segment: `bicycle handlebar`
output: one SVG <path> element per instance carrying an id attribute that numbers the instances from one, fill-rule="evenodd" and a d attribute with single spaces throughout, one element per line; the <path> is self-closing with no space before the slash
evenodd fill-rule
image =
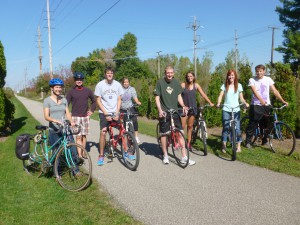
<path id="1" fill-rule="evenodd" d="M 244 106 L 246 104 L 244 103 L 240 103 L 239 105 L 232 107 L 231 105 L 225 104 L 220 104 L 220 106 L 216 108 L 220 108 L 224 106 L 227 107 L 232 110 L 241 106 Z"/>

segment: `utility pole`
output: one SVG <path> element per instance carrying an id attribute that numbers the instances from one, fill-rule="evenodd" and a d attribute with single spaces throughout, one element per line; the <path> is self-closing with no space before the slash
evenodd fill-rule
<path id="1" fill-rule="evenodd" d="M 235 71 L 238 72 L 237 67 L 237 49 L 238 41 L 237 32 L 235 29 Z"/>
<path id="2" fill-rule="evenodd" d="M 160 53 L 163 51 L 159 51 L 155 53 L 159 54 L 158 55 L 158 79 L 160 79 Z"/>
<path id="3" fill-rule="evenodd" d="M 27 96 L 27 68 L 25 68 L 24 73 L 25 78 L 24 91 L 25 96 Z"/>
<path id="4" fill-rule="evenodd" d="M 41 37 L 40 26 L 38 26 L 38 41 L 39 55 L 40 70 L 40 75 L 42 75 L 42 52 L 41 41 Z"/>
<path id="5" fill-rule="evenodd" d="M 50 13 L 49 0 L 47 0 L 47 12 L 48 28 L 48 35 L 49 51 L 49 56 L 50 72 L 50 79 L 54 78 L 53 77 L 53 73 L 52 60 L 52 51 L 51 38 L 51 34 L 50 19 Z"/>
<path id="6" fill-rule="evenodd" d="M 193 42 L 194 44 L 193 43 L 194 59 L 194 71 L 196 79 L 197 77 L 197 67 L 196 58 L 197 60 L 196 53 L 196 48 L 197 50 L 196 46 L 199 41 L 199 35 L 198 37 L 196 33 L 197 29 L 201 26 L 197 24 L 196 16 L 193 16 L 194 20 L 193 24 L 191 24 L 186 28 L 191 28 L 194 32 Z"/>
<path id="7" fill-rule="evenodd" d="M 272 29 L 272 39 L 271 54 L 271 65 L 273 68 L 273 59 L 274 45 L 274 33 L 275 29 L 280 29 L 276 27 L 268 27 Z"/>

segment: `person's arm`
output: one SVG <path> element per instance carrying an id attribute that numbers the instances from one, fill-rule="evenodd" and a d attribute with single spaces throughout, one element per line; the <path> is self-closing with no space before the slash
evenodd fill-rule
<path id="1" fill-rule="evenodd" d="M 73 126 L 76 124 L 72 121 L 72 117 L 70 112 L 67 106 L 65 112 L 66 113 L 66 117 L 70 122 L 72 127 Z"/>
<path id="2" fill-rule="evenodd" d="M 245 104 L 248 109 L 249 105 L 246 101 L 243 96 L 243 92 L 240 92 L 239 97 L 241 101 L 241 102 Z"/>
<path id="3" fill-rule="evenodd" d="M 155 96 L 155 101 L 157 109 L 158 109 L 159 117 L 164 117 L 164 112 L 161 107 L 160 100 L 160 96 L 155 95 L 157 96 Z"/>
<path id="4" fill-rule="evenodd" d="M 188 107 L 185 106 L 181 93 L 180 95 L 179 93 L 178 97 L 178 101 L 179 105 L 183 108 L 185 114 L 187 115 L 188 111 Z"/>
<path id="5" fill-rule="evenodd" d="M 197 90 L 200 94 L 210 105 L 210 106 L 214 106 L 214 105 L 204 92 L 198 83 L 195 83 L 195 86 Z"/>
<path id="6" fill-rule="evenodd" d="M 133 98 L 134 102 L 138 105 L 141 105 L 141 103 L 138 98 L 139 97 L 135 97 Z"/>
<path id="7" fill-rule="evenodd" d="M 50 109 L 47 107 L 45 107 L 44 109 L 43 107 L 44 115 L 45 120 L 53 123 L 62 124 L 61 121 L 55 119 L 51 117 L 50 116 Z"/>
<path id="8" fill-rule="evenodd" d="M 87 113 L 88 116 L 91 116 L 94 112 L 96 108 L 96 102 L 95 97 L 92 91 L 90 91 L 89 94 L 89 98 L 91 102 L 90 108 Z"/>
<path id="9" fill-rule="evenodd" d="M 288 106 L 288 102 L 285 101 L 282 97 L 279 92 L 274 85 L 271 85 L 270 87 L 272 91 L 276 97 L 278 99 L 284 104 Z"/>
<path id="10" fill-rule="evenodd" d="M 224 94 L 224 92 L 225 91 L 221 90 L 220 94 L 219 94 L 217 103 L 217 107 L 219 107 L 223 98 Z"/>

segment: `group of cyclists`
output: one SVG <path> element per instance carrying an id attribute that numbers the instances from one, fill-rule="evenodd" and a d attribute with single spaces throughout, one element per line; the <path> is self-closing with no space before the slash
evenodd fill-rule
<path id="1" fill-rule="evenodd" d="M 141 105 L 134 87 L 130 86 L 129 79 L 125 77 L 120 83 L 114 79 L 114 72 L 113 68 L 109 67 L 105 69 L 104 78 L 96 85 L 94 93 L 88 88 L 83 86 L 84 76 L 81 72 L 74 72 L 74 77 L 75 85 L 67 94 L 66 99 L 61 95 L 64 84 L 62 80 L 58 78 L 51 79 L 49 83 L 51 90 L 51 95 L 44 100 L 44 117 L 49 123 L 49 127 L 55 131 L 57 127 L 65 117 L 70 120 L 72 125 L 77 124 L 82 126 L 81 132 L 76 137 L 76 142 L 85 147 L 86 143 L 86 137 L 89 133 L 89 118 L 98 105 L 99 110 L 100 126 L 99 148 L 100 152 L 97 163 L 101 167 L 104 163 L 104 158 L 105 138 L 107 125 L 110 121 L 119 119 L 119 113 L 133 106 L 132 104 Z M 164 73 L 164 77 L 158 80 L 154 91 L 155 101 L 158 111 L 160 131 L 162 135 L 161 140 L 161 145 L 163 153 L 163 164 L 169 164 L 169 159 L 166 144 L 166 138 L 163 134 L 167 133 L 170 126 L 170 120 L 165 119 L 166 110 L 183 108 L 183 117 L 178 114 L 174 114 L 174 122 L 176 127 L 182 131 L 187 130 L 187 148 L 185 151 L 191 150 L 191 140 L 193 125 L 197 112 L 197 92 L 212 106 L 220 107 L 221 103 L 224 97 L 224 102 L 222 110 L 222 144 L 221 151 L 226 152 L 227 135 L 231 111 L 230 107 L 236 107 L 233 114 L 236 121 L 238 147 L 236 152 L 241 152 L 240 123 L 240 108 L 235 106 L 238 106 L 242 101 L 248 108 L 249 106 L 243 96 L 243 87 L 238 81 L 238 73 L 234 70 L 228 70 L 225 81 L 220 88 L 220 93 L 216 105 L 210 100 L 196 81 L 195 75 L 191 70 L 185 74 L 185 82 L 181 83 L 174 77 L 174 68 L 171 66 L 166 66 Z M 248 86 L 252 92 L 249 114 L 250 119 L 246 134 L 246 140 L 245 147 L 251 150 L 251 139 L 258 123 L 263 123 L 264 117 L 262 116 L 270 111 L 270 90 L 272 90 L 275 96 L 284 104 L 288 106 L 288 102 L 285 101 L 275 87 L 274 82 L 270 77 L 265 76 L 265 67 L 262 65 L 256 65 L 255 70 L 256 76 L 249 79 Z M 58 138 L 60 134 L 55 132 L 49 132 L 49 140 L 50 144 L 55 142 Z M 137 118 L 133 117 L 133 122 L 136 140 L 140 143 L 138 135 L 138 125 Z M 83 160 L 86 156 L 78 151 L 78 157 Z M 195 161 L 189 159 L 189 165 L 194 165 Z M 72 104 L 72 109 L 69 113 L 68 104 Z M 187 158 L 183 156 L 182 161 L 187 162 Z M 262 139 L 265 144 L 267 136 Z M 115 117 L 107 116 L 111 114 Z"/>

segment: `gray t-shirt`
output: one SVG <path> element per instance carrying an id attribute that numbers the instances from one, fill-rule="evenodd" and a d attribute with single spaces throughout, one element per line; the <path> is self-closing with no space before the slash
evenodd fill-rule
<path id="1" fill-rule="evenodd" d="M 123 93 L 123 89 L 121 84 L 117 81 L 113 80 L 111 84 L 109 84 L 105 81 L 107 80 L 102 80 L 96 85 L 95 90 L 95 95 L 101 97 L 101 102 L 105 109 L 108 113 L 112 113 L 116 112 L 117 108 L 118 97 L 122 95 Z M 100 110 L 99 108 L 99 113 L 104 113 Z"/>
<path id="2" fill-rule="evenodd" d="M 137 95 L 136 91 L 134 87 L 129 86 L 128 88 L 123 88 L 123 94 L 121 98 L 122 99 L 121 108 L 121 109 L 125 110 L 133 106 L 133 101 L 132 103 L 133 98 L 136 98 L 137 96 Z"/>
<path id="3" fill-rule="evenodd" d="M 57 104 L 57 102 L 53 101 L 50 96 L 46 98 L 44 100 L 43 107 L 45 108 L 49 108 L 49 116 L 54 119 L 61 121 L 64 119 L 65 119 L 65 115 L 67 104 L 68 106 L 67 101 L 63 96 L 61 104 Z M 54 123 L 50 122 L 49 123 L 49 127 L 55 130 L 59 129 L 58 125 Z"/>

